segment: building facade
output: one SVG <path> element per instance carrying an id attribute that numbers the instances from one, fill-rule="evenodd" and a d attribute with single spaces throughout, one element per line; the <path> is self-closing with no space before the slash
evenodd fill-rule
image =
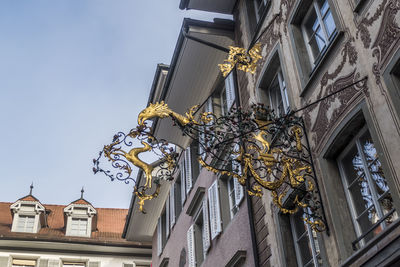
<path id="1" fill-rule="evenodd" d="M 12 203 L 0 202 L 0 267 L 30 266 L 43 267 L 73 267 L 123 267 L 150 266 L 151 258 L 151 243 L 130 242 L 123 239 L 122 234 L 128 209 L 95 208 L 82 197 L 68 205 L 53 205 L 43 204 L 31 194 L 30 194 Z"/>
<path id="2" fill-rule="evenodd" d="M 180 9 L 195 9 L 233 15 L 233 23 L 216 19 L 213 23 L 185 21 L 170 67 L 165 66 L 164 73 L 158 68 L 149 102 L 165 101 L 174 111 L 183 114 L 190 107 L 207 99 L 202 110 L 222 114 L 231 108 L 234 99 L 238 99 L 242 108 L 248 108 L 254 103 L 262 103 L 270 107 L 280 116 L 301 109 L 297 114 L 304 119 L 327 225 L 327 231 L 317 232 L 304 223 L 302 210 L 292 215 L 284 214 L 274 205 L 268 192 L 261 198 L 247 196 L 232 178 L 215 175 L 199 167 L 193 156 L 199 148 L 172 126 L 172 121 L 154 121 L 155 135 L 177 145 L 180 156 L 180 174 L 171 182 L 166 182 L 158 200 L 148 206 L 152 217 L 151 224 L 146 226 L 146 238 L 153 243 L 153 266 L 398 266 L 400 262 L 400 222 L 398 214 L 400 201 L 400 152 L 400 0 L 227 0 L 221 1 L 181 0 Z M 237 75 L 223 79 L 217 67 L 228 55 L 217 47 L 239 46 L 247 49 L 256 42 L 261 42 L 261 59 L 254 74 L 238 71 Z M 133 225 L 142 225 L 135 209 L 135 200 L 133 198 L 125 235 L 133 237 Z M 237 85 L 237 96 L 232 89 Z"/>

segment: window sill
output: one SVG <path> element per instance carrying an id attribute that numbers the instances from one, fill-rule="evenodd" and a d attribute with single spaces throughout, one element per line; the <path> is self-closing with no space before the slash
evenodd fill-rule
<path id="1" fill-rule="evenodd" d="M 379 242 L 383 239 L 388 236 L 393 232 L 394 232 L 396 228 L 400 227 L 400 218 L 388 227 L 381 233 L 372 239 L 363 247 L 357 251 L 342 263 L 341 267 L 350 266 L 363 257 L 361 256 L 368 255 L 368 259 L 367 257 L 363 262 L 368 260 L 373 257 L 376 253 L 367 253 L 375 246 L 379 246 Z M 377 252 L 378 254 L 380 248 L 379 247 Z"/>
<path id="2" fill-rule="evenodd" d="M 314 81 L 319 73 L 321 72 L 321 68 L 330 56 L 331 55 L 333 50 L 337 47 L 341 40 L 343 39 L 344 33 L 343 31 L 339 31 L 333 39 L 329 44 L 324 53 L 312 70 L 307 81 L 306 82 L 300 93 L 300 97 L 304 97 L 305 94 L 308 89 Z"/>

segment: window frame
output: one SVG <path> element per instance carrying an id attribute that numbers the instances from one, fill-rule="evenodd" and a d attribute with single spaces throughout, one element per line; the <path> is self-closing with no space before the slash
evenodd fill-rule
<path id="1" fill-rule="evenodd" d="M 385 215 L 379 203 L 380 200 L 384 198 L 387 194 L 391 194 L 389 185 L 387 183 L 388 190 L 379 196 L 375 188 L 373 179 L 370 172 L 368 168 L 368 164 L 365 158 L 360 142 L 361 137 L 366 134 L 369 130 L 367 125 L 364 125 L 362 129 L 348 142 L 344 150 L 340 154 L 337 159 L 338 166 L 341 180 L 342 181 L 347 202 L 349 206 L 352 220 L 356 233 L 357 237 L 359 237 L 369 230 L 369 228 L 364 233 L 362 230 L 360 224 L 358 220 L 362 216 L 372 207 L 374 207 L 379 217 L 377 222 L 371 225 L 371 227 L 379 227 L 379 225 L 382 225 L 382 233 L 390 224 L 383 222 L 379 223 L 379 219 L 383 218 Z M 366 209 L 359 214 L 357 213 L 354 201 L 349 188 L 355 183 L 356 183 L 359 177 L 358 177 L 353 181 L 349 184 L 344 168 L 342 161 L 348 154 L 353 147 L 355 147 L 361 159 L 364 173 L 365 177 L 372 200 L 373 206 L 365 208 Z M 366 236 L 358 242 L 362 248 L 370 240 L 365 241 Z M 386 182 L 387 184 L 386 177 L 384 177 Z M 380 161 L 379 156 L 377 159 Z"/>
<path id="2" fill-rule="evenodd" d="M 318 0 L 313 0 L 305 16 L 300 25 L 302 32 L 304 41 L 308 54 L 309 59 L 313 70 L 315 67 L 326 52 L 326 51 L 333 39 L 337 33 L 337 27 L 335 22 L 335 28 L 329 36 L 327 28 L 324 22 L 324 19 L 330 11 L 333 18 L 333 14 L 330 6 L 328 0 L 321 0 L 328 4 L 328 8 L 325 14 L 321 14 L 322 7 L 319 6 Z M 311 40 L 307 33 L 307 29 L 306 25 L 309 19 L 313 12 L 313 10 L 316 15 L 316 19 L 318 22 L 318 24 L 321 29 L 324 36 L 322 36 L 324 44 L 323 48 L 319 50 L 319 53 L 317 57 L 315 57 L 310 44 Z M 316 31 L 313 30 L 313 35 L 316 35 L 318 38 Z"/>
<path id="3" fill-rule="evenodd" d="M 310 250 L 311 248 L 311 255 L 312 257 L 310 261 L 306 263 L 302 263 L 302 258 L 301 251 L 299 247 L 298 242 L 303 236 L 302 236 L 298 237 L 298 234 L 296 229 L 294 220 L 298 219 L 294 216 L 298 216 L 298 214 L 294 214 L 289 216 L 289 219 L 291 230 L 293 240 L 293 244 L 295 249 L 296 258 L 298 265 L 303 266 L 305 266 L 312 262 L 316 267 L 320 266 L 317 259 L 318 255 L 322 260 L 322 256 L 321 247 L 318 243 L 318 246 L 320 251 L 319 254 L 317 255 L 315 242 L 313 238 L 310 237 L 313 235 L 313 231 L 311 227 L 311 226 L 303 221 L 300 223 L 303 223 L 305 227 L 305 231 L 304 231 L 303 235 L 306 233 L 309 247 Z M 315 232 L 317 236 L 318 242 L 321 243 L 319 239 L 321 239 L 320 238 L 317 232 Z M 300 210 L 299 209 L 298 213 L 301 212 L 303 216 L 304 212 Z"/>
<path id="4" fill-rule="evenodd" d="M 312 80 L 314 80 L 317 73 L 321 70 L 322 64 L 326 59 L 331 57 L 333 52 L 337 53 L 339 52 L 338 45 L 343 39 L 343 26 L 336 11 L 336 7 L 331 0 L 326 0 L 329 6 L 335 26 L 335 30 L 318 61 L 311 65 L 310 54 L 308 50 L 308 46 L 305 42 L 303 31 L 301 26 L 311 7 L 314 8 L 312 5 L 315 0 L 311 0 L 309 1 L 296 1 L 294 11 L 290 15 L 288 27 L 289 30 L 289 34 L 295 61 L 298 71 L 302 89 L 300 91 L 300 96 L 303 96 L 307 88 L 312 84 Z"/>
<path id="5" fill-rule="evenodd" d="M 320 172 L 324 174 L 324 187 L 321 187 L 321 193 L 325 195 L 327 204 L 327 214 L 340 214 L 340 216 L 332 216 L 328 217 L 328 224 L 331 224 L 334 229 L 336 229 L 335 234 L 338 245 L 338 254 L 344 259 L 348 259 L 344 262 L 353 262 L 362 255 L 366 253 L 373 247 L 381 241 L 381 239 L 391 234 L 391 232 L 383 231 L 371 240 L 363 247 L 356 251 L 352 243 L 357 237 L 354 227 L 342 227 L 352 221 L 352 217 L 348 203 L 346 199 L 345 194 L 336 159 L 340 153 L 344 148 L 344 144 L 347 144 L 354 134 L 356 132 L 366 124 L 372 138 L 375 147 L 378 152 L 387 183 L 393 198 L 394 207 L 400 211 L 400 192 L 396 186 L 393 170 L 386 161 L 386 154 L 381 146 L 379 137 L 374 127 L 373 120 L 368 107 L 364 100 L 360 100 L 358 103 L 354 103 L 345 116 L 341 118 L 333 132 L 325 143 L 321 151 L 316 159 L 316 164 L 319 165 Z M 394 226 L 399 225 L 400 220 L 393 222 Z"/>

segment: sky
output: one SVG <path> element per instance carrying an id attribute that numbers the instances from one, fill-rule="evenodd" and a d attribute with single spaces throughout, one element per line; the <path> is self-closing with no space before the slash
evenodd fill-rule
<path id="1" fill-rule="evenodd" d="M 84 198 L 97 207 L 128 208 L 134 185 L 116 181 L 111 182 L 104 174 L 92 174 L 93 160 L 105 144 L 109 144 L 114 134 L 121 130 L 126 132 L 136 126 L 137 115 L 146 105 L 157 63 L 169 64 L 184 17 L 203 20 L 211 20 L 215 17 L 231 18 L 225 15 L 194 11 L 183 11 L 179 9 L 179 0 L 58 0 L 27 0 L 21 1 L 5 0 L 0 2 L 0 144 L 0 201 L 13 202 L 29 193 L 29 186 L 33 183 L 33 194 L 41 203 L 66 205 L 80 197 L 81 187 L 85 189 Z"/>

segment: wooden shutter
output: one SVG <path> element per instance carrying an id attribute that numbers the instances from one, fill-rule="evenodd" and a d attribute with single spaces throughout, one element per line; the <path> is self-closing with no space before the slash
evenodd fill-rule
<path id="1" fill-rule="evenodd" d="M 37 266 L 42 267 L 48 267 L 48 259 L 39 259 L 39 265 Z M 2 266 L 1 263 L 0 266 Z"/>
<path id="2" fill-rule="evenodd" d="M 180 161 L 179 164 L 181 180 L 181 196 L 182 208 L 186 198 L 186 186 L 185 179 L 186 181 L 185 175 L 185 171 L 184 156 L 182 156 Z"/>
<path id="3" fill-rule="evenodd" d="M 100 262 L 89 262 L 88 267 L 100 267 Z"/>
<path id="4" fill-rule="evenodd" d="M 175 224 L 176 215 L 175 210 L 175 188 L 176 184 L 173 184 L 170 189 L 170 226 L 171 230 L 172 228 Z"/>
<path id="5" fill-rule="evenodd" d="M 226 95 L 228 111 L 230 110 L 235 100 L 235 89 L 234 82 L 233 73 L 231 73 L 226 77 L 225 81 Z"/>
<path id="6" fill-rule="evenodd" d="M 51 259 L 49 260 L 48 261 L 48 267 L 59 267 L 60 265 L 60 261 L 58 260 Z M 93 267 L 91 266 L 89 265 L 89 267 Z"/>
<path id="7" fill-rule="evenodd" d="M 185 161 L 184 159 L 185 164 L 185 168 L 186 186 L 186 193 L 189 193 L 193 185 L 192 182 L 193 181 L 192 176 L 192 168 L 191 157 L 191 153 L 190 146 L 186 148 L 185 153 Z"/>
<path id="8" fill-rule="evenodd" d="M 190 267 L 194 267 L 196 266 L 195 253 L 195 248 L 194 229 L 194 225 L 191 225 L 187 232 L 187 237 L 188 255 L 188 266 Z"/>
<path id="9" fill-rule="evenodd" d="M 170 199 L 168 195 L 166 202 L 165 213 L 166 218 L 165 222 L 166 236 L 167 237 L 169 236 L 170 230 Z"/>
<path id="10" fill-rule="evenodd" d="M 218 185 L 218 181 L 216 180 L 210 187 L 208 190 L 209 207 L 210 217 L 211 239 L 214 239 L 222 230 L 222 225 L 220 208 L 219 199 Z"/>
<path id="11" fill-rule="evenodd" d="M 204 196 L 203 201 L 202 211 L 203 213 L 203 227 L 202 231 L 203 237 L 203 252 L 205 256 L 211 246 L 210 233 L 209 225 L 208 206 L 207 200 Z"/>
<path id="12" fill-rule="evenodd" d="M 162 252 L 162 217 L 160 216 L 158 220 L 157 229 L 157 255 L 160 256 Z"/>

